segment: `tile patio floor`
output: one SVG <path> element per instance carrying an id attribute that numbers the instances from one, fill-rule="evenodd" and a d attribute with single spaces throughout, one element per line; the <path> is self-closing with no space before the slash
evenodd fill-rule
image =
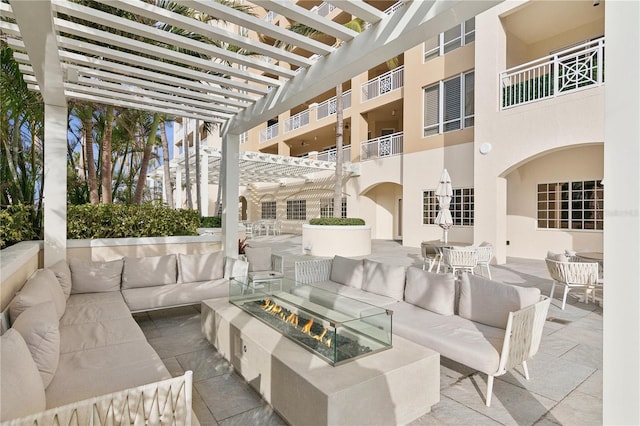
<path id="1" fill-rule="evenodd" d="M 485 407 L 486 376 L 446 359 L 441 359 L 441 399 L 429 413 L 414 421 L 411 425 L 486 425 L 507 424 L 530 425 L 602 425 L 602 345 L 603 329 L 602 308 L 597 305 L 578 303 L 570 294 L 565 311 L 559 310 L 561 290 L 556 289 L 556 299 L 552 300 L 539 353 L 529 363 L 531 381 L 527 382 L 518 370 L 496 378 L 491 408 Z M 178 375 L 189 369 L 194 371 L 193 407 L 201 425 L 279 425 L 286 424 L 256 392 L 252 390 L 200 333 L 200 317 L 199 306 L 156 311 L 134 315 L 149 341 L 163 359 L 171 374 Z M 550 291 L 551 284 L 543 260 L 509 258 L 507 265 L 491 266 L 494 280 L 517 285 L 539 287 L 545 295 Z M 388 263 L 421 266 L 420 249 L 403 247 L 395 241 L 374 240 L 370 258 Z M 271 246 L 274 253 L 285 255 L 286 276 L 292 276 L 294 260 L 310 258 L 301 254 L 301 236 L 281 235 L 273 237 L 259 237 L 251 240 L 254 246 Z"/>

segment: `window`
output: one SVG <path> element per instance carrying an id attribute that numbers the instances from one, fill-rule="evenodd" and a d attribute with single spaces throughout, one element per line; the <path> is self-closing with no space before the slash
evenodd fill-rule
<path id="1" fill-rule="evenodd" d="M 306 200 L 287 200 L 287 220 L 306 220 Z"/>
<path id="2" fill-rule="evenodd" d="M 474 72 L 470 71 L 446 80 L 441 81 L 424 89 L 424 121 L 423 136 L 429 136 L 474 126 Z"/>
<path id="3" fill-rule="evenodd" d="M 244 132 L 239 135 L 239 143 L 242 144 L 247 143 L 248 141 L 248 132 Z"/>
<path id="4" fill-rule="evenodd" d="M 334 211 L 333 198 L 326 198 L 320 200 L 320 217 L 333 217 Z M 343 196 L 341 206 L 341 218 L 347 218 L 347 204 L 346 197 Z"/>
<path id="5" fill-rule="evenodd" d="M 474 226 L 474 188 L 459 188 L 453 190 L 453 194 L 450 206 L 454 226 Z M 439 209 L 437 197 L 434 190 L 423 191 L 423 224 L 430 225 L 435 224 L 435 220 Z"/>
<path id="6" fill-rule="evenodd" d="M 603 230 L 603 213 L 604 189 L 598 180 L 551 183 L 538 184 L 537 193 L 537 220 L 539 229 L 599 230 Z"/>
<path id="7" fill-rule="evenodd" d="M 261 203 L 261 219 L 276 219 L 276 201 L 265 201 Z"/>
<path id="8" fill-rule="evenodd" d="M 475 18 L 471 18 L 463 23 L 444 32 L 439 34 L 424 42 L 424 60 L 425 62 L 436 57 L 443 55 L 449 52 L 474 41 L 475 39 Z"/>

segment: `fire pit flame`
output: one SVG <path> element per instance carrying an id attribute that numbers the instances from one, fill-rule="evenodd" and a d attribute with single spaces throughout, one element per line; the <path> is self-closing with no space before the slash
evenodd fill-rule
<path id="1" fill-rule="evenodd" d="M 306 325 L 302 327 L 301 331 L 306 334 L 311 335 L 311 326 L 312 326 L 314 321 L 312 317 L 307 323 Z"/>

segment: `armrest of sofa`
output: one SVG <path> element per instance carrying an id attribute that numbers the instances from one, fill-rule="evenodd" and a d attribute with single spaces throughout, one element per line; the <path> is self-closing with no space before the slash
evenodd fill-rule
<path id="1" fill-rule="evenodd" d="M 249 267 L 249 263 L 246 261 L 229 257 L 225 257 L 224 278 L 229 279 L 239 277 L 247 277 L 249 273 L 248 271 Z"/>
<path id="2" fill-rule="evenodd" d="M 96 397 L 53 408 L 45 411 L 9 421 L 8 424 L 30 426 L 37 424 L 41 425 L 64 424 L 79 424 L 83 425 L 98 424 L 179 424 L 190 425 L 195 418 L 192 413 L 192 371 L 188 371 L 181 376 Z"/>
<path id="3" fill-rule="evenodd" d="M 294 275 L 296 283 L 301 284 L 311 284 L 317 282 L 327 281 L 330 280 L 331 268 L 333 259 L 317 259 L 315 260 L 303 261 L 295 262 L 294 267 Z"/>

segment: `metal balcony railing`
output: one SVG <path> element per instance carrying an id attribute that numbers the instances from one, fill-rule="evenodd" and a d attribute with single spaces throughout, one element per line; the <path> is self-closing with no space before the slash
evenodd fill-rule
<path id="1" fill-rule="evenodd" d="M 361 96 L 363 102 L 377 97 L 400 88 L 404 86 L 404 66 L 400 66 L 365 83 L 361 87 Z"/>
<path id="2" fill-rule="evenodd" d="M 506 70 L 499 75 L 500 83 L 500 101 L 501 109 L 506 109 L 512 107 L 563 95 L 592 87 L 596 87 L 604 84 L 604 51 L 605 39 L 601 38 L 596 40 L 580 44 L 553 54 Z"/>
<path id="3" fill-rule="evenodd" d="M 317 105 L 316 119 L 319 120 L 329 116 L 336 114 L 336 98 L 335 96 Z M 343 93 L 342 97 L 343 101 L 343 111 L 351 107 L 351 90 L 348 90 Z"/>
<path id="4" fill-rule="evenodd" d="M 336 158 L 337 150 L 336 148 L 332 148 L 318 153 L 317 159 L 323 161 L 336 162 Z M 349 144 L 348 146 L 344 146 L 342 151 L 343 153 L 343 162 L 351 162 L 351 147 Z"/>
<path id="5" fill-rule="evenodd" d="M 314 6 L 310 11 L 319 15 L 320 16 L 325 17 L 329 15 L 336 7 L 334 5 L 324 2 L 317 6 Z"/>
<path id="6" fill-rule="evenodd" d="M 284 125 L 284 134 L 291 131 L 305 126 L 309 124 L 310 120 L 310 113 L 309 108 L 285 120 Z"/>
<path id="7" fill-rule="evenodd" d="M 363 142 L 361 145 L 361 161 L 365 161 L 383 157 L 387 157 L 402 154 L 403 150 L 403 132 L 398 132 L 393 134 L 383 136 Z"/>
<path id="8" fill-rule="evenodd" d="M 278 136 L 278 133 L 279 123 L 276 123 L 272 125 L 261 131 L 259 137 L 259 143 L 263 143 Z"/>

